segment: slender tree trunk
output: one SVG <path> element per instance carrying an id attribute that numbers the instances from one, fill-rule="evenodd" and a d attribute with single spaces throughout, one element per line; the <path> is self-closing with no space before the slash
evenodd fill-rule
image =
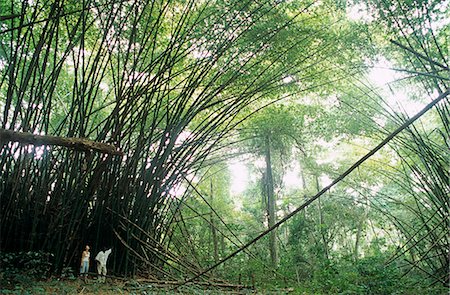
<path id="1" fill-rule="evenodd" d="M 216 264 L 219 260 L 218 248 L 218 244 L 217 233 L 215 225 L 215 219 L 212 213 L 211 214 L 210 222 L 211 224 L 211 231 L 213 247 L 213 250 L 214 260 Z M 210 181 L 210 200 L 211 206 L 213 203 L 213 184 L 211 179 Z"/>
<path id="2" fill-rule="evenodd" d="M 265 146 L 266 175 L 265 184 L 267 200 L 268 222 L 268 228 L 272 227 L 276 222 L 276 217 L 275 212 L 276 202 L 274 192 L 274 188 L 272 170 L 271 160 L 270 145 L 270 141 L 269 137 L 266 137 Z M 272 266 L 276 267 L 278 262 L 277 248 L 277 244 L 276 237 L 277 231 L 273 230 L 270 234 L 269 239 L 269 247 Z"/>
<path id="3" fill-rule="evenodd" d="M 328 261 L 329 258 L 328 249 L 328 244 L 326 238 L 325 232 L 323 226 L 324 224 L 323 215 L 321 203 L 321 199 L 319 196 L 318 201 L 319 221 L 319 226 L 320 234 L 322 239 L 325 257 Z M 321 191 L 320 190 L 319 181 L 318 175 L 315 175 L 315 179 L 317 192 Z"/>
<path id="4" fill-rule="evenodd" d="M 301 168 L 300 171 L 302 182 L 302 187 L 305 192 L 307 189 L 306 180 L 303 168 Z M 305 208 L 302 213 L 305 219 L 306 219 L 306 216 L 307 208 Z"/>
<path id="5" fill-rule="evenodd" d="M 220 244 L 221 254 L 223 258 L 225 255 L 225 239 L 223 235 L 220 235 Z"/>
<path id="6" fill-rule="evenodd" d="M 365 197 L 365 200 L 364 213 L 362 218 L 358 224 L 357 232 L 356 236 L 354 252 L 354 260 L 356 261 L 358 260 L 360 243 L 361 236 L 363 229 L 363 227 L 366 222 L 368 214 L 369 206 L 369 205 L 367 197 Z"/>
<path id="7" fill-rule="evenodd" d="M 354 254 L 354 260 L 355 262 L 358 260 L 359 252 L 358 254 L 359 248 L 359 244 L 361 235 L 362 227 L 362 222 L 359 222 L 358 225 L 356 237 L 355 241 Z"/>
<path id="8" fill-rule="evenodd" d="M 300 172 L 302 183 L 302 189 L 306 191 L 307 190 L 306 181 L 306 180 L 303 168 L 301 166 Z"/>

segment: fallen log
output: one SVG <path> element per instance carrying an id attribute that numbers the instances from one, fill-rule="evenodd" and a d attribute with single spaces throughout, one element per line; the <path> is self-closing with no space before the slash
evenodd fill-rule
<path id="1" fill-rule="evenodd" d="M 242 289 L 254 289 L 254 287 L 252 286 L 237 284 L 233 284 L 221 282 L 201 282 L 197 281 L 192 283 L 193 285 L 204 286 L 208 286 L 221 288 Z M 149 279 L 140 278 L 140 279 L 133 280 L 140 283 L 154 284 L 159 286 L 176 285 L 180 284 L 180 281 L 168 281 Z"/>
<path id="2" fill-rule="evenodd" d="M 122 156 L 125 154 L 114 146 L 109 144 L 94 141 L 83 138 L 67 137 L 62 137 L 46 135 L 38 135 L 26 132 L 19 132 L 0 128 L 0 145 L 10 142 L 17 142 L 23 144 L 29 144 L 37 146 L 43 145 L 56 146 L 61 146 L 71 148 L 76 150 L 85 151 L 94 151 L 107 154 Z"/>

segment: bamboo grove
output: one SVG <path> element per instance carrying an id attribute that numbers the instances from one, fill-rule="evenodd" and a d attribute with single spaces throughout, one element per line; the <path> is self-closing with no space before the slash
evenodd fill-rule
<path id="1" fill-rule="evenodd" d="M 140 266 L 157 273 L 167 261 L 181 262 L 166 249 L 172 238 L 172 227 L 178 225 L 177 212 L 180 201 L 170 193 L 184 178 L 192 176 L 209 153 L 220 153 L 222 141 L 237 122 L 239 113 L 260 97 L 267 96 L 283 87 L 282 78 L 301 69 L 305 80 L 315 74 L 310 67 L 321 64 L 318 56 L 330 54 L 325 44 L 308 53 L 308 46 L 314 41 L 312 35 L 293 41 L 288 47 L 279 51 L 269 50 L 280 46 L 280 35 L 295 18 L 310 17 L 305 12 L 309 4 L 299 8 L 301 12 L 289 18 L 271 1 L 208 2 L 188 1 L 107 1 L 55 2 L 40 1 L 32 5 L 11 3 L 1 34 L 4 56 L 7 66 L 3 69 L 1 89 L 7 93 L 2 108 L 2 128 L 38 134 L 89 139 L 114 146 L 124 153 L 124 157 L 60 147 L 20 145 L 13 142 L 3 144 L 1 164 L 2 178 L 2 250 L 42 250 L 53 253 L 57 268 L 70 264 L 78 255 L 77 250 L 85 243 L 114 245 L 120 255 L 112 267 L 119 272 L 130 273 Z M 299 55 L 298 64 L 286 64 L 284 57 L 299 42 L 306 48 Z M 279 25 L 275 28 L 260 25 L 268 18 L 275 18 Z M 196 266 L 180 264 L 191 272 L 196 272 Z M 255 36 L 259 37 L 257 43 L 248 42 Z M 246 75 L 249 70 L 256 74 Z"/>
<path id="2" fill-rule="evenodd" d="M 175 232 L 188 232 L 180 211 L 191 193 L 198 193 L 194 183 L 200 169 L 227 157 L 227 146 L 233 144 L 236 127 L 256 111 L 273 102 L 294 94 L 337 87 L 342 80 L 351 80 L 362 73 L 364 52 L 357 54 L 360 44 L 348 31 L 330 33 L 327 29 L 334 21 L 332 7 L 326 13 L 316 1 L 220 1 L 130 0 L 126 1 L 90 0 L 75 1 L 53 0 L 3 3 L 0 33 L 0 111 L 0 141 L 1 251 L 41 251 L 52 253 L 56 272 L 77 261 L 83 245 L 111 246 L 115 249 L 112 267 L 116 273 L 126 275 L 141 273 L 175 280 L 182 276 L 196 278 L 209 267 L 186 255 L 185 242 Z M 416 203 L 407 209 L 417 216 L 417 224 L 408 224 L 375 201 L 370 204 L 393 222 L 408 240 L 391 260 L 401 257 L 413 268 L 422 269 L 438 283 L 448 284 L 449 143 L 450 133 L 448 99 L 446 95 L 435 108 L 440 126 L 424 137 L 419 127 L 411 125 L 390 142 L 404 161 L 404 170 L 386 175 L 411 192 Z M 409 15 L 391 11 L 388 4 L 378 6 L 393 37 L 390 50 L 403 57 L 409 72 L 431 94 L 448 92 L 448 62 L 439 39 L 427 33 L 422 36 Z M 7 129 L 42 137 L 41 145 L 21 143 L 6 137 Z M 243 244 L 229 231 L 216 233 L 227 237 L 239 250 Z M 46 143 L 44 136 L 53 136 L 57 142 L 68 138 L 72 143 L 64 145 Z M 409 118 L 390 114 L 392 120 L 402 125 Z M 341 47 L 337 36 L 346 40 L 349 49 Z M 409 27 L 416 35 L 410 35 L 400 29 Z M 288 76 L 302 83 L 289 83 Z M 393 130 L 380 130 L 387 136 Z M 424 194 L 417 192 L 417 186 L 425 190 Z M 367 91 L 366 96 L 376 95 Z"/>
<path id="3" fill-rule="evenodd" d="M 380 11 L 381 19 L 398 37 L 390 41 L 393 47 L 397 47 L 407 67 L 407 78 L 413 80 L 432 98 L 440 95 L 444 98 L 434 107 L 432 116 L 426 116 L 426 120 L 435 120 L 435 127 L 427 130 L 422 122 L 410 126 L 402 133 L 394 139 L 391 145 L 402 160 L 402 169 L 389 172 L 385 171 L 380 173 L 391 178 L 413 198 L 411 203 L 403 202 L 389 196 L 384 196 L 387 201 L 410 213 L 416 222 L 405 221 L 402 217 L 386 209 L 386 204 L 373 199 L 372 206 L 380 211 L 393 222 L 405 238 L 405 243 L 401 245 L 387 263 L 391 263 L 397 259 L 402 258 L 408 273 L 415 269 L 430 278 L 434 284 L 450 285 L 449 278 L 450 263 L 449 259 L 450 231 L 449 216 L 450 208 L 449 195 L 450 191 L 449 156 L 450 121 L 449 96 L 444 94 L 449 92 L 449 56 L 445 52 L 448 47 L 448 29 L 440 34 L 434 33 L 432 11 L 437 9 L 438 2 L 419 3 L 416 8 L 408 11 L 406 3 L 394 7 L 385 0 L 375 4 Z M 391 119 L 400 125 L 408 119 L 405 115 L 397 114 Z M 419 15 L 415 20 L 412 16 L 413 12 Z"/>

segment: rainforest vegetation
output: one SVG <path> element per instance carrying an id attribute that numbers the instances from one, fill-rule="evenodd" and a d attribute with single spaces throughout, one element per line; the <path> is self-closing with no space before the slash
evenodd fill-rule
<path id="1" fill-rule="evenodd" d="M 21 0 L 0 0 L 0 291 L 7 294 L 79 292 L 101 290 L 105 286 L 95 282 L 95 255 L 104 247 L 113 248 L 107 264 L 109 282 L 117 285 L 105 293 L 151 294 L 158 285 L 167 293 L 200 294 L 246 293 L 303 294 L 445 294 L 449 293 L 450 225 L 450 2 L 446 0 Z M 79 280 L 80 257 L 86 245 L 91 247 L 90 273 L 86 283 Z M 73 290 L 64 287 L 50 282 L 80 282 Z"/>

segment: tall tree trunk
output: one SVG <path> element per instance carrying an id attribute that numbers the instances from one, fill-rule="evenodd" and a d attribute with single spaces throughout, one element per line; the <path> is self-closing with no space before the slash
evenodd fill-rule
<path id="1" fill-rule="evenodd" d="M 265 184 L 267 200 L 268 222 L 268 228 L 272 227 L 276 222 L 276 218 L 275 213 L 276 202 L 274 192 L 274 188 L 272 170 L 271 160 L 270 145 L 270 138 L 266 137 L 265 145 L 265 149 L 266 175 Z M 276 233 L 276 228 L 270 232 L 269 241 L 269 247 L 272 266 L 276 267 L 278 262 L 277 248 Z"/>
<path id="2" fill-rule="evenodd" d="M 211 213 L 210 223 L 211 225 L 211 231 L 213 247 L 213 254 L 215 263 L 219 262 L 218 245 L 217 233 L 215 225 L 215 219 L 212 212 Z M 211 179 L 210 181 L 210 200 L 211 206 L 213 203 L 213 184 Z"/>

